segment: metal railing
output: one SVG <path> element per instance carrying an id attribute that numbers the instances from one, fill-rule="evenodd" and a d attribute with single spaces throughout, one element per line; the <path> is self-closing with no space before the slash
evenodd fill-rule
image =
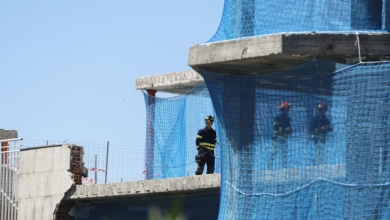
<path id="1" fill-rule="evenodd" d="M 18 183 L 19 167 L 20 151 L 19 147 L 16 142 L 22 140 L 22 138 L 15 138 L 13 139 L 8 139 L 0 140 L 1 144 L 1 148 L 0 157 L 1 161 L 0 174 L 0 220 L 17 220 L 18 202 Z M 9 143 L 13 143 L 13 145 L 9 145 Z"/>
<path id="2" fill-rule="evenodd" d="M 82 179 L 83 184 L 103 184 L 108 183 L 129 182 L 143 180 L 145 179 L 145 166 L 144 153 L 145 147 L 127 144 L 119 144 L 109 141 L 79 141 L 67 140 L 65 144 L 74 144 L 84 148 L 84 152 L 83 159 L 84 165 L 88 170 L 88 177 Z M 21 149 L 60 144 L 64 144 L 64 141 L 46 140 L 37 140 L 27 139 L 23 138 Z"/>

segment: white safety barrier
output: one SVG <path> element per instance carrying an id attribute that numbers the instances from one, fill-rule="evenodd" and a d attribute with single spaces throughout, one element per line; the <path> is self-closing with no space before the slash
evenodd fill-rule
<path id="1" fill-rule="evenodd" d="M 20 138 L 13 139 L 0 140 L 1 144 L 0 159 L 0 220 L 17 220 L 18 202 L 18 183 L 19 167 L 20 151 L 19 146 L 16 145 L 18 140 L 23 140 Z M 9 143 L 13 143 L 10 146 Z"/>

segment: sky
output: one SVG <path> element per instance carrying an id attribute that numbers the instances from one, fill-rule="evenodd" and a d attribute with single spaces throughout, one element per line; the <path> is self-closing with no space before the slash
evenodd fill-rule
<path id="1" fill-rule="evenodd" d="M 112 144 L 140 146 L 144 146 L 146 133 L 145 106 L 142 92 L 135 87 L 136 77 L 155 75 L 192 69 L 188 65 L 188 51 L 191 46 L 206 42 L 214 35 L 220 23 L 224 4 L 223 0 L 198 0 L 194 1 L 172 0 L 159 1 L 111 0 L 45 0 L 23 1 L 1 0 L 0 5 L 0 71 L 1 87 L 0 128 L 18 131 L 18 136 L 26 140 L 39 140 L 77 142 L 92 142 L 108 141 Z"/>

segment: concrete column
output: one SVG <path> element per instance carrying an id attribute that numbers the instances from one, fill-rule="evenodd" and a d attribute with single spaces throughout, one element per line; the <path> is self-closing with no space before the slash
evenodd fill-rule
<path id="1" fill-rule="evenodd" d="M 226 134 L 231 143 L 233 150 L 232 155 L 228 156 L 230 161 L 228 167 L 230 176 L 227 177 L 230 183 L 246 193 L 252 193 L 253 189 L 251 184 L 248 184 L 248 180 L 252 178 L 254 155 L 253 143 L 254 139 L 254 131 L 255 123 L 258 123 L 254 117 L 256 93 L 255 81 L 251 79 L 243 80 L 235 80 L 227 79 L 224 81 L 223 100 L 223 119 L 226 130 Z M 229 204 L 229 214 L 227 214 L 227 218 L 235 217 L 231 219 L 251 219 L 252 217 L 250 213 L 254 213 L 251 211 L 246 211 L 247 215 L 243 216 L 241 212 L 234 212 L 238 210 L 246 210 L 251 209 L 252 197 L 243 195 L 237 192 L 235 193 L 232 192 L 227 195 Z"/>

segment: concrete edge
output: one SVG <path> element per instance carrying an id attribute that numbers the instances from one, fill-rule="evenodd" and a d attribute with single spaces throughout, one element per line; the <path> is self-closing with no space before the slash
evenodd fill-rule
<path id="1" fill-rule="evenodd" d="M 199 66 L 216 64 L 221 63 L 254 59 L 276 56 L 276 59 L 281 59 L 277 56 L 311 56 L 315 57 L 320 56 L 355 56 L 359 54 L 355 44 L 357 35 L 353 33 L 281 33 L 243 38 L 194 45 L 189 48 L 188 65 L 195 69 Z M 389 55 L 390 42 L 389 41 L 390 33 L 358 33 L 362 47 L 362 53 L 368 54 Z"/>
<path id="2" fill-rule="evenodd" d="M 175 91 L 179 91 L 179 93 L 182 93 L 196 86 L 196 85 L 204 83 L 203 77 L 199 73 L 194 70 L 185 70 L 187 71 L 175 72 L 170 73 L 148 76 L 140 77 L 136 78 L 136 82 L 135 84 L 137 90 L 155 90 L 164 92 L 167 91 L 172 91 L 176 93 Z"/>
<path id="3" fill-rule="evenodd" d="M 78 200 L 96 198 L 102 199 L 111 197 L 112 198 L 135 196 L 156 194 L 178 192 L 185 192 L 192 191 L 194 192 L 220 188 L 220 174 L 207 174 L 209 175 L 192 176 L 188 177 L 154 180 L 147 180 L 131 182 L 90 185 L 77 185 L 73 194 L 69 195 L 69 199 L 74 200 Z"/>

